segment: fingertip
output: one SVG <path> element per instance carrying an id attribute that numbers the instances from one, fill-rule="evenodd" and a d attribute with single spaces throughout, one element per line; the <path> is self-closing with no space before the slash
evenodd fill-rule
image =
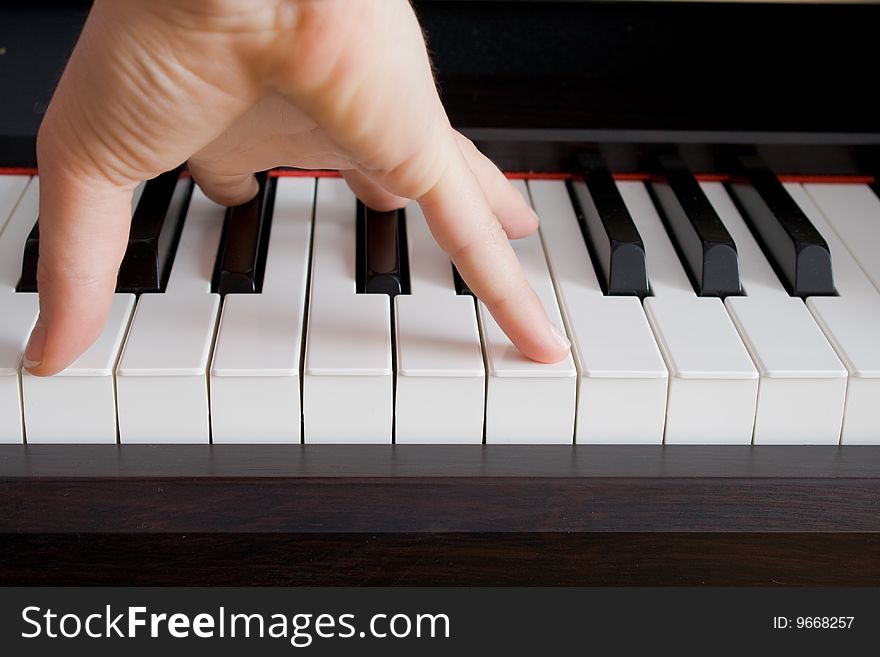
<path id="1" fill-rule="evenodd" d="M 539 227 L 540 222 L 537 214 L 530 208 L 518 214 L 518 220 L 514 221 L 509 221 L 504 225 L 505 231 L 509 239 L 519 239 L 527 237 L 535 233 Z"/>
<path id="2" fill-rule="evenodd" d="M 553 364 L 561 361 L 569 355 L 571 346 L 570 341 L 560 329 L 548 321 L 548 327 L 541 336 L 535 336 L 527 340 L 515 341 L 514 346 L 525 356 L 531 360 L 546 364 Z"/>
<path id="3" fill-rule="evenodd" d="M 554 344 L 548 344 L 548 348 L 545 353 L 546 360 L 538 359 L 542 362 L 553 363 L 559 362 L 569 354 L 571 347 L 571 343 L 564 330 L 550 322 L 550 330 Z"/>
<path id="4" fill-rule="evenodd" d="M 570 353 L 571 344 L 562 330 L 547 320 L 546 325 L 540 336 L 534 336 L 528 340 L 524 340 L 519 344 L 515 343 L 516 347 L 528 358 L 537 362 L 548 364 L 560 362 Z"/>
<path id="5" fill-rule="evenodd" d="M 93 290 L 88 294 L 78 297 L 71 294 L 59 293 L 58 287 L 44 286 L 41 290 L 41 311 L 29 338 L 22 360 L 23 368 L 35 376 L 50 376 L 67 368 L 99 338 L 103 330 L 113 293 L 112 289 L 99 291 Z"/>
<path id="6" fill-rule="evenodd" d="M 510 341 L 525 357 L 538 362 L 550 364 L 561 361 L 570 353 L 571 343 L 563 329 L 556 326 L 549 318 L 543 305 L 534 290 L 529 286 L 515 297 L 507 298 L 494 305 L 487 304 L 487 308 Z"/>
<path id="7" fill-rule="evenodd" d="M 43 375 L 43 369 L 41 366 L 43 359 L 46 337 L 46 331 L 44 322 L 38 317 L 27 343 L 23 358 L 23 367 L 31 373 L 38 375 Z"/>

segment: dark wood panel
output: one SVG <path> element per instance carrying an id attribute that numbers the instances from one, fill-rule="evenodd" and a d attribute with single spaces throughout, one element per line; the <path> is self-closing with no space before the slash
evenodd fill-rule
<path id="1" fill-rule="evenodd" d="M 880 532 L 878 509 L 880 482 L 873 480 L 685 479 L 621 479 L 513 478 L 491 480 L 463 478 L 397 479 L 217 479 L 205 480 L 170 480 L 8 481 L 0 484 L 0 532 L 365 532 L 632 532 L 641 531 L 714 532 L 843 531 Z"/>
<path id="2" fill-rule="evenodd" d="M 741 447 L 574 447 L 234 446 L 13 447 L 0 448 L 0 533 L 232 533 L 277 532 L 296 533 L 585 532 L 880 532 L 880 447 Z"/>
<path id="3" fill-rule="evenodd" d="M 65 478 L 74 479 L 103 478 L 279 478 L 290 477 L 339 478 L 466 477 L 493 478 L 513 477 L 636 478 L 807 478 L 880 480 L 880 446 L 754 446 L 548 445 L 248 445 L 0 445 L 0 480 Z"/>
<path id="4" fill-rule="evenodd" d="M 880 535 L 872 534 L 492 534 L 325 534 L 291 535 L 242 534 L 234 535 L 12 535 L 0 540 L 0 585 L 462 585 L 508 585 L 777 586 L 880 586 Z"/>

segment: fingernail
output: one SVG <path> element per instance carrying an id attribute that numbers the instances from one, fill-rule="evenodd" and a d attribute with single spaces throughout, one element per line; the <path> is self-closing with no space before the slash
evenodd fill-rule
<path id="1" fill-rule="evenodd" d="M 46 338 L 46 330 L 44 325 L 39 317 L 28 341 L 23 360 L 24 369 L 30 369 L 39 365 L 42 361 Z"/>
<path id="2" fill-rule="evenodd" d="M 540 225 L 540 219 L 535 210 L 532 209 L 532 214 L 536 225 Z"/>
<path id="3" fill-rule="evenodd" d="M 555 339 L 563 348 L 567 350 L 571 347 L 570 341 L 562 330 L 555 325 L 551 324 L 552 333 Z"/>

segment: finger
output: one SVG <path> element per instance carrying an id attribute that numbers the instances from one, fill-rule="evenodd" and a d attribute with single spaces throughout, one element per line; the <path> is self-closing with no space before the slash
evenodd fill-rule
<path id="1" fill-rule="evenodd" d="M 40 314 L 24 355 L 24 365 L 34 375 L 51 375 L 67 367 L 101 335 L 115 289 L 118 269 L 127 245 L 132 189 L 60 172 L 53 166 L 42 166 L 40 172 L 40 253 L 37 276 L 40 301 Z M 46 153 L 39 159 L 46 161 Z"/>
<path id="2" fill-rule="evenodd" d="M 40 175 L 40 252 L 37 275 L 40 303 L 40 314 L 25 351 L 23 364 L 34 375 L 50 375 L 64 369 L 92 344 L 102 332 L 112 299 L 119 265 L 125 252 L 130 224 L 132 191 L 140 176 L 132 174 L 139 166 L 140 149 L 123 137 L 128 132 L 115 129 L 121 124 L 106 119 L 118 109 L 113 94 L 120 86 L 109 81 L 104 88 L 95 62 L 107 63 L 112 59 L 98 48 L 103 42 L 94 38 L 101 30 L 101 17 L 91 17 L 60 81 L 40 128 L 37 141 L 37 157 Z M 122 143 L 126 146 L 110 150 L 106 145 Z"/>
<path id="3" fill-rule="evenodd" d="M 563 333 L 550 322 L 541 302 L 529 284 L 500 224 L 490 208 L 476 179 L 468 167 L 460 150 L 454 146 L 447 149 L 449 160 L 437 183 L 419 201 L 435 239 L 450 256 L 470 289 L 481 299 L 512 343 L 527 357 L 542 362 L 557 362 L 565 356 L 571 346 Z"/>
<path id="4" fill-rule="evenodd" d="M 409 1 L 378 3 L 310 3 L 311 13 L 303 12 L 303 31 L 299 32 L 289 55 L 274 62 L 277 90 L 303 109 L 360 170 L 391 193 L 419 200 L 434 236 L 453 260 L 471 289 L 482 299 L 512 343 L 529 358 L 546 362 L 562 360 L 569 348 L 566 338 L 553 328 L 539 300 L 527 281 L 503 230 L 460 149 L 440 103 L 420 27 Z M 336 40 L 324 37 L 332 27 L 344 26 Z"/>
<path id="5" fill-rule="evenodd" d="M 259 191 L 259 185 L 253 173 L 223 173 L 211 168 L 208 164 L 191 159 L 188 163 L 188 168 L 193 178 L 208 198 L 216 203 L 229 207 L 237 206 L 253 199 Z"/>
<path id="6" fill-rule="evenodd" d="M 356 196 L 368 207 L 381 212 L 389 211 L 404 208 L 409 199 L 392 194 L 363 174 L 356 170 L 344 170 L 340 172 Z"/>
<path id="7" fill-rule="evenodd" d="M 456 132 L 457 142 L 468 165 L 475 176 L 493 212 L 501 224 L 508 238 L 517 239 L 531 235 L 538 227 L 539 222 L 538 217 L 522 194 L 514 187 L 493 162 L 478 150 L 471 140 Z"/>

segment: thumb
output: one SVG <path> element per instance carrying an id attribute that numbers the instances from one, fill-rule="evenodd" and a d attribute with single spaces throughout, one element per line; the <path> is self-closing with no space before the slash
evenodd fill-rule
<path id="1" fill-rule="evenodd" d="M 67 367 L 99 337 L 103 329 L 115 289 L 118 269 L 126 248 L 130 223 L 132 188 L 118 186 L 108 181 L 64 171 L 65 158 L 52 161 L 56 146 L 50 141 L 50 146 L 40 148 L 40 254 L 37 274 L 40 305 L 40 313 L 24 354 L 24 366 L 34 375 L 51 375 Z"/>
<path id="2" fill-rule="evenodd" d="M 138 81 L 136 59 L 129 51 L 132 44 L 123 38 L 127 32 L 112 29 L 118 24 L 107 19 L 108 9 L 116 4 L 102 3 L 103 11 L 93 10 L 56 89 L 36 138 L 40 181 L 40 253 L 37 275 L 41 311 L 24 353 L 24 367 L 35 375 L 51 375 L 67 367 L 100 336 L 110 308 L 119 266 L 126 248 L 131 218 L 131 197 L 138 180 L 151 178 L 150 161 L 142 158 L 148 151 L 142 142 L 151 123 L 143 105 L 134 104 L 128 86 Z"/>

